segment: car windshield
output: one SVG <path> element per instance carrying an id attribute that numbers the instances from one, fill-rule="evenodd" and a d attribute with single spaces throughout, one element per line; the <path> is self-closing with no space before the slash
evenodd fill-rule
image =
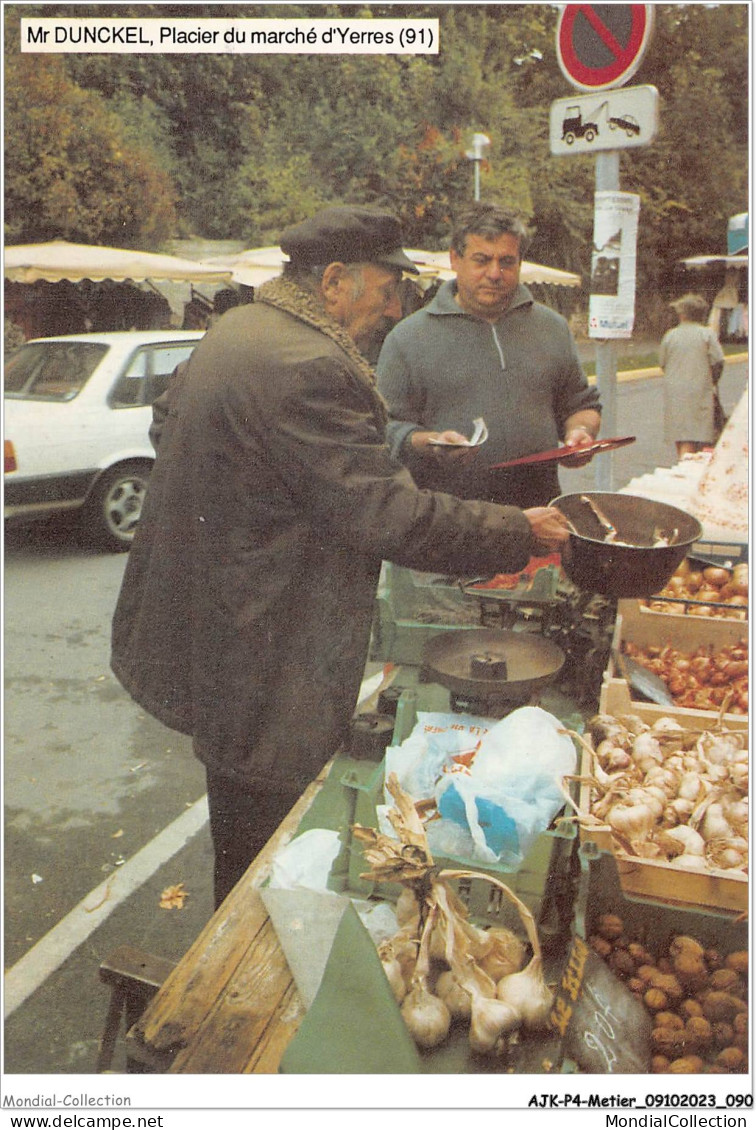
<path id="1" fill-rule="evenodd" d="M 6 360 L 4 371 L 5 395 L 10 397 L 63 401 L 73 399 L 84 386 L 107 351 L 108 346 L 101 343 L 77 341 L 29 342 L 11 353 Z"/>

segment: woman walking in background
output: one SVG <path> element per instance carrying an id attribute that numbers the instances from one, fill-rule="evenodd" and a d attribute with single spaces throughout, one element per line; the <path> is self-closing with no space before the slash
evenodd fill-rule
<path id="1" fill-rule="evenodd" d="M 714 399 L 717 385 L 723 371 L 724 353 L 714 331 L 704 324 L 709 304 L 700 296 L 689 293 L 670 304 L 678 316 L 679 324 L 664 335 L 660 346 L 659 361 L 664 373 L 665 440 L 676 445 L 678 459 L 717 439 L 714 418 Z"/>

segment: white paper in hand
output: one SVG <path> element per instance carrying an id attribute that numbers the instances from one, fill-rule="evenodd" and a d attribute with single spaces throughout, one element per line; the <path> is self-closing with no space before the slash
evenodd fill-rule
<path id="1" fill-rule="evenodd" d="M 429 445 L 440 446 L 467 447 L 475 447 L 480 446 L 485 443 L 488 437 L 488 430 L 483 417 L 473 420 L 474 430 L 470 440 L 464 440 L 453 441 L 437 438 L 433 438 L 428 441 Z"/>

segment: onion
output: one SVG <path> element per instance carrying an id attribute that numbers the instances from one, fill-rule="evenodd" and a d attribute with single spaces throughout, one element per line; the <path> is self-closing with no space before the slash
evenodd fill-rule
<path id="1" fill-rule="evenodd" d="M 730 572 L 725 568 L 713 566 L 709 566 L 702 571 L 703 580 L 715 588 L 719 588 L 730 580 Z"/>
<path id="2" fill-rule="evenodd" d="M 739 564 L 734 567 L 731 582 L 731 588 L 733 593 L 744 596 L 748 596 L 749 586 L 749 566 L 746 564 Z"/>

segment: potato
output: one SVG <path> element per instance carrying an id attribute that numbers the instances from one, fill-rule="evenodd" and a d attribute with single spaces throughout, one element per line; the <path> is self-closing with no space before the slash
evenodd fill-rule
<path id="1" fill-rule="evenodd" d="M 620 949 L 614 951 L 608 959 L 608 963 L 613 972 L 621 978 L 631 977 L 636 972 L 636 965 L 629 953 L 625 950 Z"/>
<path id="2" fill-rule="evenodd" d="M 665 1074 L 669 1069 L 670 1061 L 668 1057 L 660 1054 L 652 1056 L 650 1067 L 652 1073 Z"/>
<path id="3" fill-rule="evenodd" d="M 692 1051 L 700 1052 L 705 1051 L 709 1048 L 712 1042 L 713 1036 L 711 1024 L 705 1017 L 690 1017 L 684 1027 L 685 1034 L 689 1040 L 689 1046 Z"/>
<path id="4" fill-rule="evenodd" d="M 671 1002 L 675 1004 L 682 1000 L 685 994 L 683 989 L 677 977 L 671 973 L 663 973 L 658 971 L 651 982 L 652 987 L 661 989 Z"/>
<path id="5" fill-rule="evenodd" d="M 673 959 L 673 968 L 676 976 L 685 989 L 691 992 L 697 992 L 707 986 L 709 979 L 709 974 L 702 957 L 697 956 L 691 951 L 685 950 L 675 955 Z"/>
<path id="6" fill-rule="evenodd" d="M 662 1027 L 654 1027 L 651 1034 L 651 1044 L 654 1051 L 675 1057 L 684 1053 L 687 1045 L 685 1031 Z"/>
<path id="7" fill-rule="evenodd" d="M 650 1011 L 655 1012 L 666 1010 L 669 1004 L 669 1000 L 667 996 L 661 989 L 652 987 L 646 990 L 643 997 L 643 1000 L 646 1006 Z"/>
<path id="8" fill-rule="evenodd" d="M 675 1030 L 681 1030 L 685 1028 L 685 1021 L 676 1013 L 669 1011 L 660 1011 L 655 1015 L 654 1022 L 657 1027 L 663 1027 Z"/>
<path id="9" fill-rule="evenodd" d="M 735 1015 L 745 1007 L 739 999 L 729 993 L 713 990 L 706 993 L 701 1001 L 703 1014 L 708 1019 L 712 1021 L 731 1021 Z"/>
<path id="10" fill-rule="evenodd" d="M 627 951 L 638 966 L 648 964 L 653 965 L 653 957 L 643 945 L 632 941 L 628 946 Z"/>
<path id="11" fill-rule="evenodd" d="M 703 1010 L 700 1002 L 689 997 L 681 1003 L 679 1010 L 682 1017 L 685 1020 L 695 1016 L 703 1016 Z"/>
<path id="12" fill-rule="evenodd" d="M 745 976 L 748 976 L 748 950 L 736 951 L 728 955 L 725 959 L 725 967 Z"/>
<path id="13" fill-rule="evenodd" d="M 715 1060 L 715 1064 L 724 1068 L 729 1072 L 738 1072 L 745 1071 L 747 1067 L 747 1057 L 741 1049 L 736 1047 L 723 1048 L 718 1054 Z"/>
<path id="14" fill-rule="evenodd" d="M 619 938 L 624 933 L 624 924 L 622 919 L 615 915 L 609 914 L 603 914 L 598 921 L 596 931 L 601 937 L 607 940 L 612 941 Z"/>
<path id="15" fill-rule="evenodd" d="M 703 1061 L 700 1057 L 693 1055 L 690 1055 L 674 1060 L 669 1064 L 668 1073 L 673 1074 L 700 1074 L 703 1070 Z"/>
<path id="16" fill-rule="evenodd" d="M 704 959 L 705 963 L 710 970 L 716 970 L 722 967 L 723 963 L 723 959 L 721 954 L 717 949 L 711 948 L 704 951 Z"/>
<path id="17" fill-rule="evenodd" d="M 724 1048 L 733 1044 L 735 1037 L 735 1031 L 732 1024 L 725 1022 L 715 1022 L 712 1026 L 712 1031 L 713 1041 L 717 1048 Z"/>
<path id="18" fill-rule="evenodd" d="M 704 958 L 705 949 L 697 940 L 690 936 L 686 935 L 676 935 L 669 944 L 669 954 L 672 959 L 684 952 L 700 960 Z"/>
<path id="19" fill-rule="evenodd" d="M 742 987 L 742 983 L 738 974 L 734 969 L 728 968 L 724 968 L 713 972 L 710 977 L 710 988 L 715 991 L 733 992 L 737 989 Z M 735 995 L 740 995 L 740 993 L 735 992 Z"/>

